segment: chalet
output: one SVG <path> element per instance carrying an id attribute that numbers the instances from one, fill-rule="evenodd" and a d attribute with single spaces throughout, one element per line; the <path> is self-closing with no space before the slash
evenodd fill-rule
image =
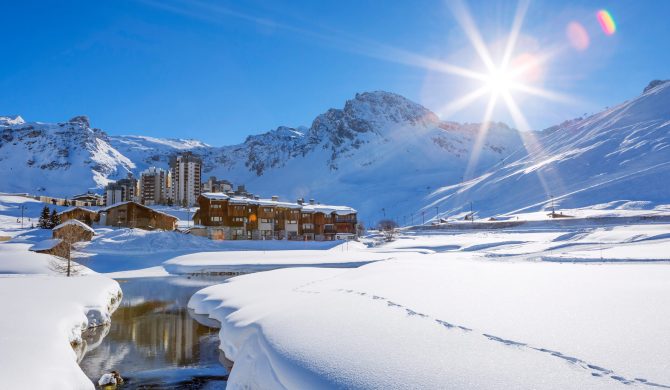
<path id="1" fill-rule="evenodd" d="M 200 227 L 192 231 L 207 230 L 206 234 L 201 232 L 196 233 L 214 239 L 277 239 L 300 240 L 331 240 L 343 237 L 337 237 L 338 233 L 355 235 L 356 229 L 356 211 L 350 207 L 342 206 L 331 206 L 314 204 L 304 205 L 300 202 L 294 203 L 279 201 L 278 197 L 274 196 L 270 199 L 265 199 L 242 197 L 231 194 L 215 193 L 204 193 L 198 198 L 199 210 L 194 217 L 194 223 Z"/>
<path id="2" fill-rule="evenodd" d="M 99 220 L 99 215 L 97 211 L 96 211 L 81 207 L 73 207 L 65 210 L 57 214 L 61 217 L 60 218 L 61 222 L 65 222 L 71 220 L 78 220 L 85 223 L 89 225 Z"/>
<path id="3" fill-rule="evenodd" d="M 90 227 L 84 223 L 76 219 L 71 219 L 58 225 L 52 229 L 52 235 L 54 239 L 60 239 L 70 244 L 82 241 L 90 241 L 95 234 L 95 231 Z"/>
<path id="4" fill-rule="evenodd" d="M 94 193 L 88 192 L 87 193 L 76 195 L 71 198 L 71 202 L 76 205 L 87 206 L 101 206 L 104 202 L 104 196 Z"/>
<path id="5" fill-rule="evenodd" d="M 147 230 L 161 229 L 162 230 L 176 230 L 177 218 L 171 215 L 155 210 L 151 208 L 132 201 L 126 201 L 112 205 L 100 210 L 100 224 L 105 226 L 124 227 L 137 228 Z"/>
<path id="6" fill-rule="evenodd" d="M 37 243 L 30 247 L 29 250 L 38 253 L 48 254 L 64 258 L 70 258 L 70 244 L 60 239 L 48 239 Z"/>

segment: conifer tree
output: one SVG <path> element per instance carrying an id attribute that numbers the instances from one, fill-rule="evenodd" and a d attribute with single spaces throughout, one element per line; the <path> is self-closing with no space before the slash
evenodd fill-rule
<path id="1" fill-rule="evenodd" d="M 50 215 L 49 208 L 45 205 L 41 212 L 38 222 L 38 227 L 44 229 L 50 228 L 49 227 L 50 219 Z"/>
<path id="2" fill-rule="evenodd" d="M 52 229 L 61 223 L 60 218 L 59 214 L 58 216 L 56 209 L 52 210 L 51 214 L 49 218 L 49 228 Z"/>

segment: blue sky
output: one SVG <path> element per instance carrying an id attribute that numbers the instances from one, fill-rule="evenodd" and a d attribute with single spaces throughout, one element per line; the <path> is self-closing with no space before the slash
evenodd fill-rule
<path id="1" fill-rule="evenodd" d="M 476 122 L 482 119 L 487 100 L 486 96 L 459 110 L 442 108 L 480 86 L 481 82 L 429 69 L 414 60 L 419 57 L 477 70 L 484 69 L 454 13 L 454 4 L 448 1 L 211 1 L 148 0 L 128 1 L 5 2 L 3 8 L 3 59 L 0 63 L 0 114 L 21 114 L 27 121 L 60 122 L 79 114 L 89 115 L 93 125 L 113 134 L 138 134 L 162 137 L 198 138 L 214 146 L 242 142 L 246 136 L 282 126 L 310 125 L 315 116 L 332 107 L 340 107 L 357 92 L 375 90 L 395 91 L 436 111 L 446 120 Z M 514 56 L 552 54 L 539 65 L 532 85 L 562 94 L 559 101 L 518 93 L 512 93 L 532 128 L 541 128 L 633 98 L 653 78 L 669 78 L 670 48 L 670 1 L 620 1 L 580 2 L 530 2 Z M 503 46 L 518 7 L 514 1 L 465 3 L 488 46 L 494 49 Z M 588 35 L 588 46 L 577 49 L 565 34 L 569 23 L 578 23 Z M 615 35 L 605 35 L 594 16 L 599 9 L 608 9 L 618 26 Z M 514 123 L 504 105 L 497 105 L 492 119 Z"/>

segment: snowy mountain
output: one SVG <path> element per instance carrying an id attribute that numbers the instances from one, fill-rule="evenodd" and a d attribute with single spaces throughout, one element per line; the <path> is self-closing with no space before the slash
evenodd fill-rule
<path id="1" fill-rule="evenodd" d="M 251 191 L 266 196 L 275 194 L 288 199 L 300 197 L 313 198 L 321 202 L 349 204 L 359 209 L 364 219 L 375 220 L 384 216 L 397 217 L 409 209 L 419 209 L 420 201 L 440 186 L 461 182 L 480 125 L 440 121 L 431 111 L 398 95 L 386 92 L 359 93 L 341 109 L 331 109 L 317 117 L 309 128 L 280 127 L 265 133 L 248 137 L 241 145 L 214 147 L 195 140 L 163 139 L 139 136 L 110 136 L 99 129 L 91 128 L 87 117 L 76 117 L 65 123 L 51 124 L 25 121 L 19 117 L 0 117 L 0 164 L 5 167 L 0 174 L 2 181 L 1 191 L 69 196 L 90 189 L 101 189 L 108 181 L 124 177 L 129 172 L 137 174 L 149 166 L 167 167 L 170 156 L 181 151 L 191 151 L 201 156 L 204 164 L 203 180 L 210 175 L 228 179 L 237 184 L 246 184 Z M 501 123 L 493 123 L 476 171 L 480 173 L 499 162 L 520 147 L 521 139 L 518 132 Z"/>
<path id="2" fill-rule="evenodd" d="M 449 216 L 469 211 L 470 200 L 482 216 L 521 211 L 534 211 L 548 208 L 552 195 L 558 207 L 574 208 L 589 206 L 611 209 L 639 208 L 650 209 L 670 202 L 670 82 L 657 80 L 650 83 L 639 97 L 584 119 L 580 118 L 525 136 L 526 147 L 507 157 L 505 161 L 484 174 L 466 182 L 443 187 L 433 192 L 426 200 L 426 208 L 437 205 Z"/>

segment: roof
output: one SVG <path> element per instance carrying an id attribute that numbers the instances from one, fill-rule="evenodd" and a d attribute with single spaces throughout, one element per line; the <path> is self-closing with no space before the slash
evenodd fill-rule
<path id="1" fill-rule="evenodd" d="M 321 212 L 329 214 L 334 213 L 341 215 L 353 214 L 357 212 L 356 210 L 350 207 L 346 206 L 322 205 L 318 204 L 313 205 L 309 204 L 302 204 L 290 202 L 286 202 L 269 199 L 254 199 L 236 196 L 231 196 L 221 193 L 203 193 L 202 196 L 211 200 L 226 200 L 233 204 L 246 204 L 263 206 L 278 207 L 297 209 L 301 209 L 306 212 Z"/>
<path id="2" fill-rule="evenodd" d="M 60 239 L 49 239 L 42 241 L 38 242 L 28 249 L 31 251 L 36 251 L 49 250 L 55 247 L 63 241 Z"/>
<path id="3" fill-rule="evenodd" d="M 71 207 L 64 210 L 58 213 L 58 215 L 59 215 L 73 211 L 77 209 L 83 210 L 88 212 L 96 214 L 98 212 L 84 207 L 78 206 L 74 206 L 76 207 Z"/>
<path id="4" fill-rule="evenodd" d="M 73 225 L 78 226 L 92 232 L 92 234 L 96 232 L 90 227 L 84 223 L 78 220 L 74 219 L 71 219 L 67 221 L 58 225 L 51 230 L 58 230 L 64 227 L 69 225 Z"/>
<path id="5" fill-rule="evenodd" d="M 358 212 L 351 207 L 345 206 L 324 205 L 320 204 L 306 204 L 308 205 L 303 205 L 302 210 L 305 212 L 319 212 L 327 214 L 335 213 L 337 215 L 345 215 L 354 214 Z"/>
<path id="6" fill-rule="evenodd" d="M 100 209 L 101 212 L 106 212 L 113 208 L 119 207 L 128 204 L 133 204 L 139 207 L 144 208 L 150 210 L 155 213 L 163 215 L 171 218 L 175 220 L 178 220 L 178 218 L 174 216 L 167 213 L 156 210 L 152 208 L 133 201 L 126 201 L 124 202 L 120 202 Z"/>

